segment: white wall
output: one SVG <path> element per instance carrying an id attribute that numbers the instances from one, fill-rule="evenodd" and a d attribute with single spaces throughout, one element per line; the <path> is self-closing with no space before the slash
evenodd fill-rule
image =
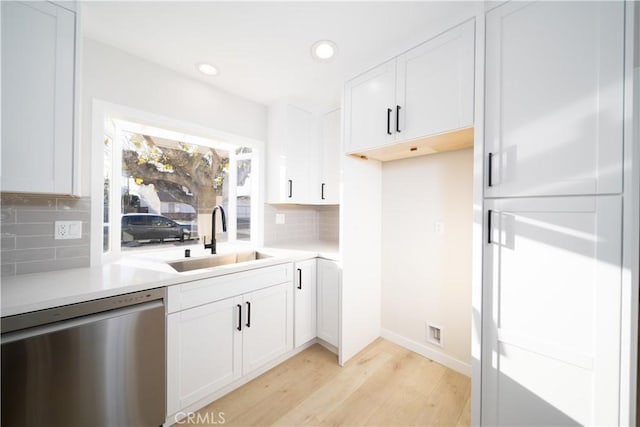
<path id="1" fill-rule="evenodd" d="M 471 273 L 473 207 L 472 203 L 473 167 L 473 149 L 456 151 L 383 163 L 382 171 L 382 335 L 470 376 L 471 348 Z M 427 320 L 441 327 L 444 348 L 427 343 L 425 329 Z M 442 222 L 444 229 L 443 235 L 435 231 L 435 221 Z"/>
<path id="2" fill-rule="evenodd" d="M 173 71 L 120 50 L 84 37 L 81 60 L 81 101 L 81 195 L 90 195 L 91 167 L 91 146 L 92 100 L 97 99 L 217 130 L 267 142 L 267 109 L 263 105 L 237 96 L 181 75 Z"/>

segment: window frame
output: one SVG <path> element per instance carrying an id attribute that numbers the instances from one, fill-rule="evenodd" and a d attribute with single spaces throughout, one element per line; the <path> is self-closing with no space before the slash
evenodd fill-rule
<path id="1" fill-rule="evenodd" d="M 251 188 L 250 241 L 237 240 L 236 214 L 235 203 L 230 203 L 231 210 L 226 215 L 234 220 L 229 221 L 227 229 L 229 242 L 259 247 L 263 245 L 265 158 L 265 142 L 225 132 L 191 123 L 162 116 L 99 100 L 93 100 L 91 139 L 92 143 L 91 204 L 91 266 L 97 266 L 120 260 L 122 254 L 119 236 L 121 232 L 121 183 L 122 160 L 121 131 L 154 134 L 159 130 L 163 132 L 162 137 L 173 135 L 173 139 L 184 139 L 190 142 L 208 146 L 214 140 L 216 148 L 227 149 L 229 153 L 229 182 L 237 182 L 237 170 L 236 149 L 240 147 L 251 147 L 252 173 Z M 104 216 L 104 147 L 104 138 L 108 135 L 112 141 L 111 181 L 109 191 L 110 202 L 109 209 L 109 251 L 103 252 Z M 229 185 L 228 200 L 237 200 L 236 185 Z M 110 121 L 115 125 L 112 129 L 105 124 Z M 154 248 L 147 251 L 162 251 L 164 248 Z M 146 252 L 142 249 L 126 255 Z"/>

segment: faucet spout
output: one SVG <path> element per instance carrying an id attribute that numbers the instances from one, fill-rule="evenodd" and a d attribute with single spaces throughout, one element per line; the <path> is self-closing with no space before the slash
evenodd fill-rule
<path id="1" fill-rule="evenodd" d="M 216 228 L 215 213 L 219 210 L 221 214 L 222 226 L 223 232 L 227 232 L 226 221 L 226 217 L 225 212 L 222 206 L 218 205 L 213 208 L 212 214 L 212 237 L 210 245 L 206 243 L 206 235 L 204 241 L 205 245 L 204 246 L 205 249 L 211 249 L 211 254 L 216 254 Z"/>

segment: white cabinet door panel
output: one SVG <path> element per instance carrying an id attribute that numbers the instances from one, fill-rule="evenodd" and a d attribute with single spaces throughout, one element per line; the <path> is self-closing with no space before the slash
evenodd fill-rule
<path id="1" fill-rule="evenodd" d="M 340 302 L 341 270 L 339 264 L 333 261 L 322 259 L 317 259 L 317 297 L 318 301 L 317 306 L 317 333 L 318 337 L 332 345 L 338 347 L 339 340 L 338 339 L 340 320 Z"/>
<path id="2" fill-rule="evenodd" d="M 340 166 L 340 158 L 341 150 L 340 146 L 341 130 L 341 110 L 337 109 L 326 114 L 321 119 L 321 135 L 320 139 L 322 158 L 322 168 L 319 198 L 322 204 L 339 204 Z"/>
<path id="3" fill-rule="evenodd" d="M 619 196 L 531 198 L 487 200 L 485 205 L 490 211 L 490 243 L 485 243 L 483 350 L 482 416 L 484 425 L 610 425 L 617 424 L 620 356 L 621 274 L 621 216 L 622 202 Z"/>
<path id="4" fill-rule="evenodd" d="M 345 151 L 352 152 L 379 147 L 394 141 L 396 136 L 395 131 L 396 83 L 396 59 L 393 59 L 351 80 L 345 84 L 345 113 L 344 117 L 345 141 Z"/>
<path id="5" fill-rule="evenodd" d="M 240 309 L 243 297 L 235 297 L 168 315 L 168 322 L 168 369 L 167 388 L 168 404 L 167 414 L 171 415 L 207 396 L 240 377 L 242 373 L 242 333 L 238 328 L 240 324 Z"/>
<path id="6" fill-rule="evenodd" d="M 73 194 L 73 171 L 75 36 L 75 14 L 67 9 L 45 2 L 2 2 L 2 191 Z"/>
<path id="7" fill-rule="evenodd" d="M 398 103 L 402 108 L 400 115 L 400 125 L 401 133 L 397 138 L 408 140 L 449 131 L 460 128 L 473 126 L 475 22 L 471 21 L 450 30 L 398 57 Z"/>
<path id="8" fill-rule="evenodd" d="M 280 356 L 293 348 L 292 284 L 289 282 L 253 292 L 244 296 L 243 313 L 244 318 L 243 335 L 243 374 L 249 373 Z"/>
<path id="9" fill-rule="evenodd" d="M 316 320 L 317 308 L 316 264 L 316 260 L 314 259 L 295 263 L 294 302 L 294 346 L 297 347 L 313 339 L 317 336 Z"/>
<path id="10" fill-rule="evenodd" d="M 491 187 L 486 187 L 485 197 L 616 193 L 622 190 L 622 178 L 624 2 L 511 2 L 490 11 L 486 19 L 486 81 L 485 142 L 487 158 L 492 153 Z"/>

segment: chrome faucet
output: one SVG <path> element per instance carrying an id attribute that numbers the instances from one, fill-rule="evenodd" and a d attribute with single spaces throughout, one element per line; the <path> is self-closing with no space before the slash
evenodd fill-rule
<path id="1" fill-rule="evenodd" d="M 215 217 L 216 211 L 220 210 L 221 214 L 223 232 L 226 232 L 226 219 L 225 212 L 222 206 L 218 205 L 219 206 L 215 206 L 212 212 L 212 237 L 210 245 L 206 243 L 206 236 L 204 236 L 204 249 L 211 249 L 211 254 L 216 254 L 216 226 Z"/>

